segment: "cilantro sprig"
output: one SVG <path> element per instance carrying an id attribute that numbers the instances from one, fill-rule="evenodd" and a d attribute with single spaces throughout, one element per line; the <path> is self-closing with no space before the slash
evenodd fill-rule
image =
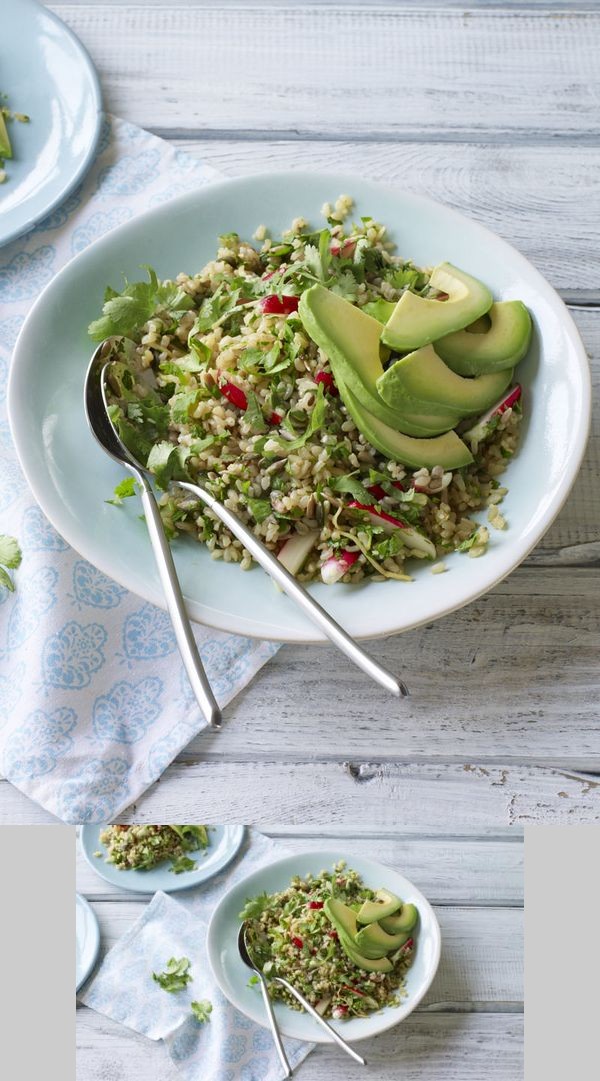
<path id="1" fill-rule="evenodd" d="M 209 1020 L 213 1010 L 213 1006 L 210 1000 L 202 1000 L 198 1001 L 192 1001 L 190 1005 L 192 1013 L 198 1023 L 203 1023 Z"/>
<path id="2" fill-rule="evenodd" d="M 10 570 L 16 570 L 20 565 L 22 561 L 22 553 L 17 539 L 8 535 L 0 535 L 0 586 L 3 586 L 11 592 L 14 592 L 15 586 L 13 579 L 8 572 Z"/>
<path id="3" fill-rule="evenodd" d="M 145 266 L 149 278 L 149 282 L 130 282 L 125 279 L 125 287 L 120 293 L 109 287 L 105 293 L 102 317 L 89 324 L 88 333 L 97 342 L 114 335 L 132 337 L 157 312 L 164 312 L 171 316 L 190 309 L 194 304 L 194 300 L 176 283 L 168 281 L 160 283 L 153 267 Z"/>
<path id="4" fill-rule="evenodd" d="M 190 971 L 191 967 L 191 963 L 189 959 L 185 957 L 177 959 L 173 957 L 168 961 L 164 972 L 158 973 L 152 972 L 152 978 L 161 988 L 169 993 L 176 993 L 186 988 L 193 978 Z"/>

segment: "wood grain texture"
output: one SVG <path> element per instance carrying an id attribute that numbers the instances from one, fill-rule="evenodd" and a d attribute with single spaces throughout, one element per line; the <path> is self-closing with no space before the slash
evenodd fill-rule
<path id="1" fill-rule="evenodd" d="M 290 169 L 349 172 L 432 197 L 479 221 L 519 248 L 557 289 L 589 291 L 600 301 L 600 279 L 596 254 L 600 246 L 600 150 L 577 143 L 572 146 L 498 145 L 491 143 L 462 144 L 405 142 L 398 144 L 388 142 L 274 141 L 176 139 L 177 144 L 230 177 Z M 600 313 L 595 317 L 600 329 Z"/>
<path id="2" fill-rule="evenodd" d="M 523 1018 L 518 1015 L 497 1013 L 447 1014 L 412 1014 L 394 1030 L 362 1045 L 369 1064 L 369 1075 L 378 1081 L 440 1081 L 482 1081 L 514 1081 L 523 1073 Z M 143 1037 L 122 1028 L 90 1010 L 79 1009 L 78 1014 L 78 1081 L 153 1081 L 157 1076 L 163 1081 L 180 1081 L 181 1075 L 173 1066 L 164 1050 Z M 330 1048 L 318 1047 L 295 1074 L 301 1081 L 329 1081 L 343 1077 L 345 1081 L 364 1081 L 365 1070 Z"/>
<path id="3" fill-rule="evenodd" d="M 301 853 L 323 848 L 334 850 L 343 855 L 374 858 L 387 865 L 394 867 L 416 884 L 435 905 L 464 905 L 484 907 L 518 907 L 523 905 L 523 855 L 522 832 L 517 828 L 494 840 L 472 838 L 403 836 L 394 828 L 371 827 L 371 836 L 357 837 L 356 825 L 343 827 L 333 837 L 329 828 L 325 837 L 322 829 L 312 836 L 306 836 L 307 828 L 303 823 L 298 832 L 281 826 L 263 831 L 279 838 L 286 848 Z M 113 907 L 131 903 L 132 895 L 104 880 L 86 862 L 78 844 L 77 855 L 77 889 L 92 901 L 111 902 Z"/>
<path id="4" fill-rule="evenodd" d="M 352 133 L 372 140 L 382 133 L 394 138 L 430 139 L 503 138 L 517 131 L 533 140 L 550 142 L 576 134 L 597 140 L 599 132 L 597 48 L 600 12 L 548 12 L 533 10 L 421 10 L 391 7 L 240 8 L 235 15 L 235 34 L 225 8 L 200 6 L 122 6 L 117 15 L 113 6 L 56 4 L 51 7 L 71 26 L 88 48 L 102 75 L 108 109 L 156 131 L 272 133 L 317 134 L 340 138 Z"/>

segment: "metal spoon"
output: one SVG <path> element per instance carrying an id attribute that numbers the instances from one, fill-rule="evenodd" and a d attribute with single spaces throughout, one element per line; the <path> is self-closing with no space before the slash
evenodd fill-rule
<path id="1" fill-rule="evenodd" d="M 246 922 L 240 926 L 238 937 L 238 949 L 241 957 L 245 964 L 254 971 L 259 978 L 263 998 L 273 1037 L 278 1054 L 285 1072 L 285 1077 L 291 1077 L 293 1072 L 285 1051 L 269 994 L 267 981 L 263 973 L 253 962 L 249 953 L 246 940 Z"/>
<path id="2" fill-rule="evenodd" d="M 373 659 L 322 607 L 240 519 L 211 495 L 207 490 L 197 483 L 177 481 L 178 486 L 197 496 L 230 530 L 244 545 L 254 558 L 281 588 L 349 659 L 385 689 L 398 696 L 409 696 L 409 691 L 405 684 Z M 94 412 L 94 423 L 88 418 L 93 431 L 101 445 L 115 458 L 138 475 L 151 473 L 134 459 L 124 446 L 112 424 L 105 407 L 103 416 L 96 416 L 97 408 Z M 97 350 L 91 362 L 86 383 L 93 389 L 99 382 L 105 406 L 106 398 L 104 383 L 109 364 L 106 358 L 110 353 L 112 342 L 108 338 Z M 97 407 L 97 392 L 91 405 Z M 152 491 L 146 482 L 145 490 Z"/>
<path id="3" fill-rule="evenodd" d="M 281 984 L 326 1031 L 337 1044 L 359 1064 L 366 1065 L 366 1060 L 351 1047 L 339 1034 L 318 1012 L 304 997 L 297 989 L 282 977 L 275 975 L 269 978 Z M 253 959 L 248 946 L 247 937 L 248 920 L 241 925 L 238 937 L 238 948 L 243 961 L 259 976 L 263 997 L 269 1003 L 268 1008 L 271 1017 L 272 1015 L 272 1008 L 268 992 L 268 984 L 267 979 L 259 966 Z"/>
<path id="4" fill-rule="evenodd" d="M 219 730 L 222 721 L 220 708 L 214 696 L 200 658 L 176 572 L 170 548 L 153 491 L 146 477 L 146 472 L 130 453 L 121 440 L 108 415 L 105 379 L 113 343 L 111 339 L 105 339 L 94 353 L 87 371 L 84 392 L 84 408 L 89 427 L 102 448 L 133 475 L 140 486 L 145 518 L 167 604 L 169 613 L 182 659 L 195 696 L 203 714 L 211 727 Z"/>

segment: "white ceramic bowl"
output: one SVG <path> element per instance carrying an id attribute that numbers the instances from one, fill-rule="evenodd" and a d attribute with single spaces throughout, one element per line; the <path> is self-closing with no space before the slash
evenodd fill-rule
<path id="1" fill-rule="evenodd" d="M 116 229 L 79 254 L 43 291 L 23 327 L 14 352 L 8 392 L 11 427 L 24 473 L 43 511 L 69 544 L 101 570 L 148 601 L 164 607 L 163 594 L 136 499 L 118 510 L 104 502 L 124 473 L 98 447 L 86 428 L 82 405 L 83 377 L 93 347 L 85 328 L 99 312 L 106 284 L 118 286 L 123 272 L 133 281 L 140 276 L 140 264 L 151 263 L 163 277 L 197 270 L 214 254 L 217 234 L 233 230 L 249 238 L 258 224 L 265 223 L 277 233 L 299 215 L 318 225 L 322 203 L 346 191 L 356 199 L 356 215 L 370 214 L 387 224 L 401 254 L 427 266 L 447 259 L 487 282 L 498 299 L 521 298 L 529 308 L 535 321 L 532 348 L 517 373 L 524 387 L 524 419 L 521 448 L 504 476 L 510 490 L 503 506 L 509 529 L 493 533 L 487 554 L 476 561 L 457 553 L 445 558 L 449 573 L 433 576 L 428 565 L 411 566 L 413 583 L 313 584 L 310 591 L 355 638 L 387 635 L 429 622 L 464 605 L 491 588 L 517 566 L 540 539 L 564 503 L 579 468 L 589 429 L 590 383 L 587 358 L 575 326 L 558 295 L 524 257 L 488 230 L 436 202 L 351 176 L 291 173 L 246 178 L 208 186 L 150 211 Z M 175 560 L 193 619 L 227 631 L 283 641 L 315 641 L 319 633 L 258 567 L 244 573 L 235 565 L 212 561 L 203 545 L 187 538 L 174 545 Z"/>
<path id="2" fill-rule="evenodd" d="M 248 987 L 250 971 L 239 956 L 237 941 L 240 922 L 239 915 L 247 899 L 265 892 L 272 893 L 285 889 L 295 875 L 317 874 L 324 869 L 330 870 L 337 861 L 344 859 L 349 868 L 356 870 L 370 889 L 387 888 L 407 902 L 414 903 L 419 910 L 419 922 L 415 937 L 414 961 L 406 977 L 407 998 L 397 1007 L 387 1007 L 366 1017 L 332 1023 L 345 1038 L 352 1042 L 372 1037 L 398 1024 L 412 1012 L 425 995 L 435 976 L 440 959 L 441 939 L 438 921 L 428 901 L 414 885 L 395 870 L 368 859 L 351 856 L 339 851 L 319 851 L 286 857 L 255 872 L 231 888 L 218 904 L 210 921 L 207 938 L 208 957 L 215 980 L 230 1003 L 258 1024 L 269 1027 L 259 987 Z M 283 1035 L 319 1043 L 330 1043 L 330 1038 L 308 1014 L 293 1010 L 283 1003 L 277 1001 L 274 1005 L 277 1020 Z"/>

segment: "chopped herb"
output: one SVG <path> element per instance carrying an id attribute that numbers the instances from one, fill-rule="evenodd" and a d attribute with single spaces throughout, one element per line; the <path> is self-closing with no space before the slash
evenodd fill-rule
<path id="1" fill-rule="evenodd" d="M 103 304 L 103 315 L 88 326 L 88 333 L 93 339 L 99 341 L 113 335 L 124 335 L 130 337 L 136 334 L 157 311 L 165 311 L 170 315 L 190 309 L 194 304 L 193 298 L 175 283 L 167 281 L 160 283 L 152 267 L 147 267 L 149 282 L 129 282 L 125 278 L 125 286 L 120 294 L 110 289 L 110 294 Z"/>
<path id="2" fill-rule="evenodd" d="M 133 476 L 129 476 L 121 481 L 114 489 L 114 498 L 104 501 L 110 504 L 116 506 L 122 505 L 124 499 L 129 498 L 135 495 L 135 479 Z"/>
<path id="3" fill-rule="evenodd" d="M 247 389 L 246 393 L 247 405 L 244 418 L 245 421 L 253 432 L 258 434 L 263 433 L 267 430 L 267 424 L 257 397 L 253 391 Z"/>
<path id="4" fill-rule="evenodd" d="M 179 874 L 196 870 L 198 865 L 197 862 L 186 856 L 180 856 L 172 860 L 172 864 L 170 871 L 176 874 Z"/>
<path id="5" fill-rule="evenodd" d="M 252 515 L 257 523 L 260 524 L 272 513 L 272 507 L 270 501 L 265 499 L 247 498 L 247 505 Z"/>
<path id="6" fill-rule="evenodd" d="M 3 586 L 11 592 L 14 592 L 15 586 L 12 577 L 8 574 L 8 570 L 15 570 L 20 566 L 22 559 L 22 553 L 17 539 L 8 535 L 0 535 L 0 586 Z"/>
<path id="7" fill-rule="evenodd" d="M 203 1023 L 209 1020 L 213 1009 L 212 1003 L 208 1000 L 203 1000 L 199 1001 L 192 1001 L 190 1005 L 192 1013 L 198 1023 Z"/>
<path id="8" fill-rule="evenodd" d="M 164 972 L 160 973 L 152 972 L 152 978 L 164 990 L 170 993 L 176 993 L 186 988 L 193 978 L 190 971 L 191 963 L 188 958 L 183 957 L 179 959 L 172 958 L 168 961 Z"/>
<path id="9" fill-rule="evenodd" d="M 247 899 L 243 911 L 238 915 L 241 921 L 256 919 L 263 913 L 268 906 L 269 902 L 269 896 L 266 892 L 251 899 Z"/>
<path id="10" fill-rule="evenodd" d="M 349 474 L 350 475 L 339 476 L 334 478 L 329 485 L 336 492 L 351 494 L 358 502 L 369 505 L 377 501 L 361 482 L 355 475 Z"/>
<path id="11" fill-rule="evenodd" d="M 156 482 L 159 488 L 166 489 L 170 481 L 185 480 L 189 479 L 185 465 L 186 459 L 190 456 L 191 448 L 182 446 L 177 446 L 169 442 L 159 442 L 152 447 L 147 460 L 147 468 L 154 474 Z"/>

